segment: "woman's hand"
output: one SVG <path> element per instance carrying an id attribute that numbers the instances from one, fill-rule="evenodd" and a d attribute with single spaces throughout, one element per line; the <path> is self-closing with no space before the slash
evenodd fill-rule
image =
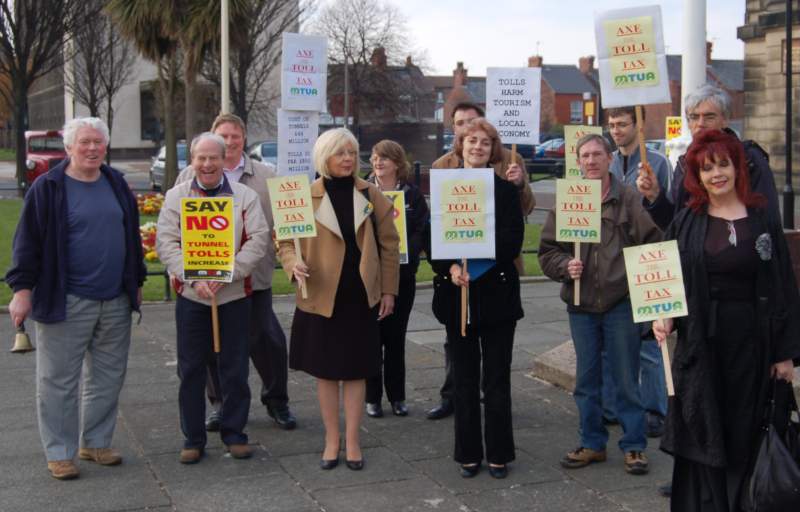
<path id="1" fill-rule="evenodd" d="M 582 273 L 583 267 L 583 262 L 579 259 L 572 259 L 568 261 L 567 267 L 567 271 L 571 279 L 576 280 L 580 279 Z"/>
<path id="2" fill-rule="evenodd" d="M 450 274 L 452 283 L 457 286 L 464 287 L 468 287 L 469 283 L 470 277 L 468 273 L 463 271 L 461 266 L 455 262 L 450 268 Z"/>
<path id="3" fill-rule="evenodd" d="M 516 163 L 512 163 L 506 171 L 505 175 L 507 180 L 513 183 L 518 187 L 522 187 L 524 183 L 524 175 L 522 170 L 520 166 Z"/>
<path id="4" fill-rule="evenodd" d="M 660 347 L 666 340 L 668 335 L 672 332 L 674 324 L 673 319 L 669 318 L 667 319 L 661 319 L 653 321 L 652 327 L 654 335 Z"/>
<path id="5" fill-rule="evenodd" d="M 793 379 L 794 372 L 793 361 L 790 359 L 773 364 L 771 368 L 771 376 L 775 378 L 781 379 L 791 383 Z"/>
<path id="6" fill-rule="evenodd" d="M 207 300 L 211 300 L 216 294 L 225 284 L 224 282 L 212 281 L 193 281 L 192 287 L 200 298 Z"/>
<path id="7" fill-rule="evenodd" d="M 292 270 L 294 279 L 302 286 L 304 286 L 306 278 L 310 276 L 308 267 L 302 262 L 296 262 Z"/>
<path id="8" fill-rule="evenodd" d="M 395 300 L 395 296 L 390 294 L 383 294 L 380 303 L 378 320 L 381 320 L 386 317 L 392 314 L 394 309 Z"/>

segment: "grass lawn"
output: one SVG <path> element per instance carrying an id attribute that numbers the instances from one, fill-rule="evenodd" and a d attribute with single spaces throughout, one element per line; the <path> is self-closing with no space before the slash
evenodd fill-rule
<path id="1" fill-rule="evenodd" d="M 18 220 L 22 201 L 18 199 L 5 199 L 0 201 L 0 268 L 4 274 L 11 264 L 11 249 L 14 233 Z M 165 280 L 161 275 L 154 275 L 148 277 L 144 287 L 144 300 L 163 300 L 164 296 Z M 534 250 L 538 248 L 541 225 L 526 224 L 523 250 Z M 273 281 L 273 294 L 284 294 L 293 292 L 293 288 L 285 274 L 281 269 L 275 269 Z M 541 271 L 536 254 L 524 254 L 526 275 L 541 275 Z M 434 275 L 427 261 L 422 261 L 417 276 L 417 282 L 430 282 Z M 9 287 L 4 285 L 0 287 L 0 304 L 5 305 L 10 301 L 12 293 Z M 147 262 L 148 271 L 157 272 L 163 272 L 163 265 L 159 262 Z M 157 216 L 141 216 L 141 223 L 157 220 Z"/>
<path id="2" fill-rule="evenodd" d="M 14 149 L 6 148 L 0 148 L 0 161 L 15 161 L 16 156 L 16 152 Z"/>

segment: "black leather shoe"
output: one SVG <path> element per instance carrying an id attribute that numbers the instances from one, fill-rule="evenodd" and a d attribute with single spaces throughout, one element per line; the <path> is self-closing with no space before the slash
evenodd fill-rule
<path id="1" fill-rule="evenodd" d="M 206 431 L 212 432 L 216 432 L 220 430 L 220 414 L 217 410 L 213 410 L 206 419 L 205 426 Z"/>
<path id="2" fill-rule="evenodd" d="M 480 470 L 481 465 L 479 463 L 475 464 L 468 465 L 462 464 L 460 467 L 460 475 L 464 478 L 471 478 L 476 476 Z"/>
<path id="3" fill-rule="evenodd" d="M 404 401 L 397 401 L 391 403 L 392 411 L 395 416 L 408 416 L 408 408 Z"/>
<path id="4" fill-rule="evenodd" d="M 369 417 L 376 418 L 380 418 L 384 416 L 381 404 L 379 403 L 372 403 L 366 402 L 366 413 Z"/>
<path id="5" fill-rule="evenodd" d="M 325 460 L 327 459 L 321 459 L 320 464 L 320 468 L 324 470 L 330 470 L 334 468 L 338 465 L 339 461 L 339 460 L 338 456 L 334 459 Z"/>
<path id="6" fill-rule="evenodd" d="M 296 419 L 287 406 L 279 407 L 272 407 L 268 405 L 266 407 L 268 415 L 274 420 L 278 427 L 284 430 L 293 430 L 296 426 Z"/>
<path id="7" fill-rule="evenodd" d="M 508 470 L 506 465 L 499 466 L 495 466 L 489 465 L 489 472 L 490 476 L 496 479 L 502 479 L 506 478 L 508 474 Z"/>
<path id="8" fill-rule="evenodd" d="M 451 401 L 447 400 L 442 400 L 441 404 L 427 412 L 427 419 L 432 420 L 436 420 L 445 418 L 453 414 L 454 408 Z"/>
<path id="9" fill-rule="evenodd" d="M 358 471 L 363 469 L 364 465 L 364 460 L 362 459 L 360 460 L 346 460 L 346 466 L 351 470 Z"/>

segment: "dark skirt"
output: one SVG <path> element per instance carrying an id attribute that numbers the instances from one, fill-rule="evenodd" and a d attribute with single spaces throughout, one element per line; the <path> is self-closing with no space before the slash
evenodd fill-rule
<path id="1" fill-rule="evenodd" d="M 293 369 L 303 371 L 315 377 L 328 380 L 355 380 L 368 378 L 380 373 L 381 349 L 379 341 L 379 326 L 377 321 L 379 305 L 369 308 L 367 295 L 357 267 L 345 261 L 336 294 L 333 312 L 330 318 L 296 309 L 292 323 L 289 367 Z"/>

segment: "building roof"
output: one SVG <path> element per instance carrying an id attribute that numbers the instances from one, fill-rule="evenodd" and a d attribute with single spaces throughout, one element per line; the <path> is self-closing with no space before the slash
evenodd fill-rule
<path id="1" fill-rule="evenodd" d="M 744 90 L 744 64 L 743 60 L 712 59 L 707 67 L 711 78 L 717 80 L 725 89 L 740 91 Z M 682 75 L 682 55 L 667 55 L 667 64 L 669 80 L 680 82 Z"/>
<path id="2" fill-rule="evenodd" d="M 556 94 L 581 94 L 585 92 L 597 93 L 596 88 L 580 71 L 575 65 L 563 64 L 546 64 L 542 66 L 542 77 L 553 90 Z"/>

